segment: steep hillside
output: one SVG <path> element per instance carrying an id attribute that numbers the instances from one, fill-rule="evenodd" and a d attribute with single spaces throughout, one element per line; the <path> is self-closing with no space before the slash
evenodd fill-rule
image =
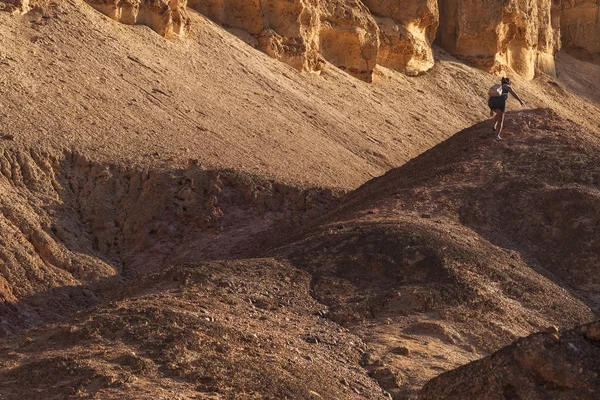
<path id="1" fill-rule="evenodd" d="M 231 398 L 242 395 L 251 398 L 413 398 L 429 379 L 494 352 L 518 338 L 551 326 L 568 328 L 595 320 L 598 290 L 592 277 L 598 252 L 597 235 L 598 136 L 548 110 L 536 110 L 512 115 L 506 142 L 490 141 L 491 127 L 487 121 L 461 132 L 406 164 L 346 195 L 329 213 L 302 224 L 308 227 L 265 254 L 276 258 L 238 260 L 173 264 L 201 256 L 194 241 L 176 248 L 165 258 L 156 257 L 152 249 L 138 248 L 140 260 L 135 279 L 117 285 L 114 279 L 101 285 L 73 288 L 96 295 L 95 305 L 57 322 L 9 336 L 0 341 L 1 379 L 0 394 L 9 399 L 82 397 L 121 398 L 134 395 L 143 398 L 172 398 L 176 393 L 183 398 Z M 52 299 L 49 308 L 60 306 L 55 296 L 69 297 L 71 288 L 54 288 L 55 298 L 45 293 L 12 304 L 36 306 L 43 317 L 42 302 Z M 561 269 L 560 256 L 578 258 L 569 270 Z M 249 212 L 233 203 L 227 206 L 234 216 Z M 17 308 L 4 310 L 4 321 L 20 314 Z M 586 233 L 584 241 L 567 239 L 579 230 Z M 286 232 L 268 235 L 270 246 Z M 143 275 L 144 265 L 158 272 Z M 235 256 L 233 249 L 216 257 Z M 144 193 L 160 181 L 145 184 Z M 222 237 L 235 237 L 224 228 Z M 553 226 L 565 226 L 572 230 L 556 230 Z"/>
<path id="2" fill-rule="evenodd" d="M 509 129 L 512 133 L 504 144 L 490 141 L 491 123 L 485 122 L 463 131 L 401 167 L 367 183 L 341 200 L 342 204 L 309 230 L 275 253 L 289 257 L 293 265 L 312 272 L 314 297 L 330 307 L 330 318 L 359 334 L 371 348 L 372 360 L 365 365 L 382 385 L 397 398 L 403 398 L 438 373 L 495 350 L 519 337 L 552 325 L 568 327 L 593 320 L 599 308 L 599 288 L 595 273 L 600 246 L 597 240 L 600 210 L 598 155 L 600 140 L 588 131 L 559 117 L 548 109 L 512 114 Z"/>
<path id="3" fill-rule="evenodd" d="M 427 75 L 412 78 L 378 66 L 375 82 L 367 85 L 328 64 L 320 76 L 304 74 L 273 60 L 195 12 L 188 11 L 193 27 L 186 38 L 165 40 L 144 26 L 129 26 L 107 19 L 83 2 L 48 2 L 23 14 L 0 13 L 0 129 L 2 212 L 0 216 L 2 271 L 0 290 L 6 310 L 1 329 L 6 333 L 40 323 L 57 313 L 49 308 L 39 310 L 48 299 L 58 301 L 56 309 L 86 306 L 98 301 L 96 290 L 85 285 L 102 286 L 161 268 L 164 260 L 183 262 L 210 259 L 256 256 L 272 238 L 287 234 L 325 210 L 342 189 L 352 188 L 406 161 L 460 129 L 486 117 L 484 90 L 495 78 L 462 64 L 438 48 L 438 62 Z M 593 77 L 600 69 L 562 54 L 558 60 L 559 78 L 542 77 L 530 83 L 516 78 L 515 87 L 530 104 L 548 104 L 564 115 L 595 130 L 600 122 L 597 101 L 600 83 Z M 382 3 L 377 8 L 381 16 L 394 10 Z"/>
<path id="4" fill-rule="evenodd" d="M 405 162 L 458 131 L 487 117 L 486 92 L 495 78 L 461 63 L 438 49 L 439 63 L 426 75 L 412 78 L 380 66 L 375 71 L 375 83 L 365 84 L 327 63 L 321 76 L 300 73 L 282 63 L 276 62 L 194 11 L 189 11 L 194 26 L 186 38 L 166 40 L 143 26 L 129 26 L 107 19 L 82 1 L 53 3 L 20 16 L 0 12 L 0 132 L 6 139 L 0 145 L 25 150 L 34 148 L 77 151 L 95 162 L 160 168 L 185 167 L 194 159 L 205 169 L 231 168 L 284 181 L 348 189 Z M 562 83 L 571 68 L 560 68 L 559 80 L 543 77 L 530 83 L 515 78 L 515 87 L 530 107 L 547 106 L 580 123 L 598 126 L 599 106 L 584 100 Z M 599 80 L 590 78 L 590 92 L 598 92 Z M 594 66 L 589 76 L 597 75 L 600 67 Z"/>
<path id="5" fill-rule="evenodd" d="M 413 213 L 434 218 L 447 218 L 470 228 L 492 243 L 515 250 L 552 275 L 562 279 L 581 294 L 590 291 L 590 302 L 597 307 L 600 303 L 595 298 L 598 289 L 593 274 L 599 251 L 598 232 L 600 168 L 596 157 L 600 149 L 600 138 L 591 132 L 560 118 L 549 109 L 514 113 L 507 128 L 510 135 L 506 143 L 491 145 L 485 139 L 491 130 L 491 123 L 485 122 L 463 131 L 402 167 L 364 185 L 345 199 L 342 211 L 335 214 L 336 223 L 359 217 L 368 219 L 391 218 Z"/>

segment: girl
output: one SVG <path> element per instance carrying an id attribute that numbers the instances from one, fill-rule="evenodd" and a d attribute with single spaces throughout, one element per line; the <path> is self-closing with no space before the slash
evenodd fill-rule
<path id="1" fill-rule="evenodd" d="M 500 96 L 490 97 L 488 101 L 488 105 L 490 109 L 490 117 L 495 115 L 494 132 L 496 132 L 494 139 L 497 141 L 503 140 L 500 135 L 502 132 L 505 114 L 506 103 L 509 93 L 519 101 L 523 107 L 524 103 L 510 86 L 511 82 L 509 78 L 504 77 L 501 79 L 502 93 Z"/>

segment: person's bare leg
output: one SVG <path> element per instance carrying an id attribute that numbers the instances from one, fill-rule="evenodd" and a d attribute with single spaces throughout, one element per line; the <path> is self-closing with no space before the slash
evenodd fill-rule
<path id="1" fill-rule="evenodd" d="M 494 114 L 494 123 L 493 128 L 494 132 L 496 131 L 499 121 L 499 117 L 500 111 L 498 110 L 494 110 L 492 111 Z"/>
<path id="2" fill-rule="evenodd" d="M 499 121 L 498 128 L 496 132 L 496 140 L 501 140 L 501 135 L 503 128 L 505 113 L 501 111 L 499 111 L 497 115 Z"/>

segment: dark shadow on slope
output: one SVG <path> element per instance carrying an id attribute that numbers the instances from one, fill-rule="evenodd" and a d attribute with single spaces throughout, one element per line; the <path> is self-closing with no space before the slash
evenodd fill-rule
<path id="1" fill-rule="evenodd" d="M 268 179 L 228 170 L 206 170 L 193 163 L 186 169 L 136 169 L 94 162 L 70 151 L 61 156 L 17 150 L 3 154 L 12 171 L 5 195 L 9 199 L 0 206 L 0 222 L 11 229 L 9 241 L 0 244 L 0 263 L 6 270 L 7 300 L 0 308 L 5 334 L 11 334 L 20 329 L 41 324 L 93 304 L 106 288 L 102 282 L 123 279 L 132 279 L 177 263 L 203 260 L 247 258 L 257 256 L 279 236 L 288 234 L 327 209 L 340 196 L 335 190 L 286 185 Z"/>

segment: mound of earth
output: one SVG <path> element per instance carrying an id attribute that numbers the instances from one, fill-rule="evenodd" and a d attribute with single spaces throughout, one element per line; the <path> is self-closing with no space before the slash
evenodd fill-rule
<path id="1" fill-rule="evenodd" d="M 366 346 L 361 340 L 336 324 L 322 317 L 323 306 L 310 297 L 310 275 L 285 263 L 270 259 L 251 260 L 214 262 L 177 267 L 146 277 L 115 291 L 106 304 L 78 314 L 61 323 L 27 331 L 0 343 L 0 396 L 4 399 L 56 399 L 79 398 L 116 399 L 168 399 L 183 398 L 221 399 L 242 398 L 345 399 L 384 398 L 381 389 L 358 364 Z"/>
<path id="2" fill-rule="evenodd" d="M 402 167 L 391 171 L 382 178 L 375 179 L 348 195 L 340 211 L 335 212 L 335 222 L 357 219 L 368 220 L 383 220 L 412 215 L 468 227 L 479 236 L 496 245 L 516 252 L 540 273 L 573 289 L 594 307 L 600 306 L 597 296 L 600 287 L 594 273 L 600 254 L 600 191 L 600 165 L 596 156 L 600 150 L 600 138 L 592 132 L 560 117 L 549 109 L 510 113 L 505 129 L 507 140 L 498 144 L 490 144 L 488 139 L 492 131 L 492 122 L 484 122 L 465 130 Z"/>
<path id="3" fill-rule="evenodd" d="M 456 370 L 444 374 L 430 381 L 421 391 L 418 399 L 488 399 L 492 400 L 517 399 L 539 400 L 546 399 L 566 400 L 571 399 L 597 399 L 600 393 L 600 381 L 597 374 L 600 369 L 600 321 L 558 333 L 556 328 L 521 339 L 488 357 L 471 363 Z"/>
<path id="4" fill-rule="evenodd" d="M 520 337 L 552 325 L 571 327 L 594 320 L 599 291 L 594 272 L 600 248 L 598 227 L 600 170 L 597 157 L 600 141 L 593 134 L 545 109 L 509 115 L 505 142 L 493 142 L 491 122 L 485 122 L 463 131 L 403 166 L 371 181 L 342 199 L 341 205 L 305 233 L 274 253 L 289 258 L 293 264 L 313 274 L 312 290 L 317 300 L 329 306 L 331 318 L 361 336 L 371 348 L 371 357 L 364 364 L 382 386 L 397 398 L 413 395 L 415 390 L 440 372 L 490 353 Z"/>

